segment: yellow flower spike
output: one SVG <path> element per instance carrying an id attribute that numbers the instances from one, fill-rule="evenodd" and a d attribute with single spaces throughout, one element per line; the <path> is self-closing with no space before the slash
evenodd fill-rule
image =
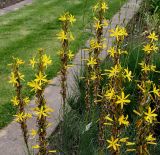
<path id="1" fill-rule="evenodd" d="M 36 92 L 38 90 L 42 90 L 41 85 L 40 86 L 39 82 L 34 81 L 28 82 L 27 85 L 33 89 L 30 91 L 35 91 Z"/>
<path id="2" fill-rule="evenodd" d="M 155 119 L 156 121 L 157 114 L 153 112 L 157 111 L 155 110 L 157 109 L 151 110 L 151 107 L 148 107 L 148 112 L 144 112 L 145 116 L 144 118 L 148 123 L 152 123 Z"/>
<path id="3" fill-rule="evenodd" d="M 149 34 L 150 35 L 146 37 L 149 39 L 151 39 L 151 42 L 156 41 L 158 41 L 158 36 L 154 33 L 156 32 L 153 32 Z"/>
<path id="4" fill-rule="evenodd" d="M 37 63 L 35 59 L 36 58 L 33 58 L 29 60 L 29 64 L 33 67 L 31 68 L 34 68 L 36 63 Z"/>
<path id="5" fill-rule="evenodd" d="M 118 145 L 119 139 L 117 138 L 114 139 L 114 137 L 112 135 L 110 140 L 107 140 L 107 141 L 109 144 L 110 145 L 106 148 L 111 148 L 115 151 L 117 151 L 121 145 L 119 143 Z"/>
<path id="6" fill-rule="evenodd" d="M 19 99 L 18 101 L 17 96 L 16 96 L 12 98 L 11 101 L 12 102 L 14 106 L 18 106 L 19 104 Z"/>
<path id="7" fill-rule="evenodd" d="M 68 39 L 66 34 L 65 34 L 64 30 L 61 30 L 57 35 L 57 36 L 60 41 L 65 42 L 63 41 Z"/>
<path id="8" fill-rule="evenodd" d="M 128 126 L 129 125 L 128 116 L 128 114 L 125 118 L 124 115 L 121 115 L 118 120 L 119 124 L 119 125 L 123 125 Z"/>
<path id="9" fill-rule="evenodd" d="M 38 144 L 31 147 L 34 149 L 39 149 L 40 147 Z"/>
<path id="10" fill-rule="evenodd" d="M 34 76 L 36 76 L 36 79 L 34 81 L 38 83 L 39 83 L 40 87 L 43 83 L 47 83 L 49 81 L 46 79 L 46 75 L 43 75 L 42 72 L 39 72 L 39 74 Z"/>
<path id="11" fill-rule="evenodd" d="M 92 68 L 95 67 L 93 66 L 97 64 L 96 59 L 95 60 L 92 56 L 91 58 L 86 61 L 88 61 L 87 64 L 89 66 Z"/>
<path id="12" fill-rule="evenodd" d="M 69 17 L 69 21 L 72 25 L 76 20 L 76 18 L 72 15 L 70 13 Z"/>
<path id="13" fill-rule="evenodd" d="M 52 64 L 52 60 L 51 60 L 49 55 L 48 57 L 45 53 L 42 57 L 43 66 L 47 68 L 49 64 L 50 66 Z"/>
<path id="14" fill-rule="evenodd" d="M 124 92 L 122 90 L 121 95 L 122 96 L 117 96 L 117 99 L 116 104 L 120 104 L 121 105 L 121 109 L 123 109 L 123 106 L 128 103 L 130 103 L 130 100 L 128 99 L 129 95 L 125 96 Z"/>

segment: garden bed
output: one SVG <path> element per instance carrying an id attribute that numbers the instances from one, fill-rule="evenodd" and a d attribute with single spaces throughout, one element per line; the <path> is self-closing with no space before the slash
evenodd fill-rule
<path id="1" fill-rule="evenodd" d="M 4 8 L 8 6 L 10 6 L 19 2 L 24 1 L 22 0 L 0 0 L 0 9 Z"/>

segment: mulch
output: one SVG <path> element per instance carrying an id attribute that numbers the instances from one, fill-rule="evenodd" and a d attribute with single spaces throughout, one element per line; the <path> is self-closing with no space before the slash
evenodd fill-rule
<path id="1" fill-rule="evenodd" d="M 5 7 L 10 6 L 21 1 L 24 1 L 22 0 L 0 0 L 0 9 L 5 8 Z"/>

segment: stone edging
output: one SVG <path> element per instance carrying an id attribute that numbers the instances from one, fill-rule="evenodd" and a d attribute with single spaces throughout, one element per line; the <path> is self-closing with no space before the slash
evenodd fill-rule
<path id="1" fill-rule="evenodd" d="M 33 0 L 25 0 L 20 2 L 19 2 L 13 5 L 0 9 L 0 16 L 4 15 L 5 14 L 10 12 L 15 11 L 23 7 L 23 6 L 31 4 Z"/>
<path id="2" fill-rule="evenodd" d="M 18 124 L 15 122 L 11 122 L 8 126 L 1 130 L 0 131 L 0 153 L 4 155 L 25 155 L 26 153 L 25 146 L 23 141 L 23 137 L 21 135 L 21 131 Z M 50 107 L 54 109 L 54 111 L 49 121 L 53 123 L 53 125 L 52 126 L 48 128 L 48 135 L 50 135 L 55 129 L 59 123 L 61 118 L 60 114 L 62 106 L 60 91 L 60 86 L 59 75 L 52 80 L 51 81 L 49 85 L 45 90 L 44 94 L 46 98 L 47 102 L 47 103 Z M 114 40 L 113 38 L 109 38 L 109 36 L 108 29 L 115 28 L 117 24 L 118 25 L 126 26 L 127 24 L 133 17 L 138 10 L 142 1 L 143 0 L 128 0 L 128 2 L 122 6 L 119 12 L 113 16 L 109 26 L 106 28 L 104 28 L 104 37 L 108 40 L 106 41 L 107 47 L 107 48 L 111 47 Z M 82 65 L 81 63 L 81 59 L 86 58 L 88 57 L 86 53 L 83 49 L 77 53 L 75 58 L 73 62 L 74 66 L 69 69 L 68 70 L 67 80 L 68 84 L 68 90 L 69 94 L 73 94 L 74 93 L 76 89 L 74 81 L 74 74 L 79 75 L 80 70 Z M 34 117 L 28 122 L 29 129 L 36 128 L 36 121 Z M 103 61 L 106 58 L 107 54 L 106 50 L 105 50 L 101 53 L 100 57 Z M 34 100 L 32 100 L 29 108 L 33 108 L 34 106 Z M 32 145 L 34 142 L 32 139 L 30 141 Z M 86 43 L 87 47 L 88 43 Z"/>

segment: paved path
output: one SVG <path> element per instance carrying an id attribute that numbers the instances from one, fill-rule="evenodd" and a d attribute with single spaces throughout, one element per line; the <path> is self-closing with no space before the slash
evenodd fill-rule
<path id="1" fill-rule="evenodd" d="M 13 5 L 6 7 L 2 9 L 0 9 L 0 16 L 10 12 L 15 11 L 23 7 L 23 6 L 31 4 L 33 0 L 25 0 L 23 1 L 22 1 Z"/>
<path id="2" fill-rule="evenodd" d="M 26 155 L 25 150 L 24 143 L 22 138 L 20 129 L 18 124 L 14 122 L 11 122 L 7 127 L 0 131 L 0 155 Z M 59 75 L 52 80 L 51 81 L 49 85 L 45 90 L 44 94 L 47 100 L 47 104 L 54 109 L 54 111 L 50 119 L 50 121 L 54 123 L 53 124 L 49 129 L 48 127 L 48 135 L 50 135 L 54 130 L 57 126 L 60 120 L 61 109 L 62 105 L 60 93 L 60 88 Z M 127 24 L 132 18 L 139 8 L 142 0 L 128 0 L 128 2 L 124 5 L 122 7 L 119 12 L 115 15 L 113 17 L 108 28 L 104 28 L 104 35 L 107 40 L 106 43 L 109 49 L 110 46 L 111 47 L 114 40 L 113 38 L 109 38 L 109 36 L 108 29 L 115 28 L 117 24 L 124 26 L 128 25 Z M 80 69 L 83 64 L 81 64 L 81 57 L 83 60 L 84 56 L 86 58 L 89 56 L 82 50 L 77 53 L 73 63 L 74 64 L 76 65 L 68 70 L 67 80 L 68 84 L 68 90 L 69 94 L 73 94 L 76 90 L 76 88 L 74 84 L 74 74 L 79 74 Z M 34 118 L 30 120 L 29 120 L 28 124 L 29 128 L 30 129 L 34 128 L 36 123 Z M 107 55 L 106 50 L 104 50 L 100 56 L 103 61 L 105 59 Z M 29 108 L 34 107 L 34 99 L 31 103 Z M 30 142 L 34 144 L 34 140 L 31 139 Z M 87 47 L 88 43 L 86 43 Z"/>

